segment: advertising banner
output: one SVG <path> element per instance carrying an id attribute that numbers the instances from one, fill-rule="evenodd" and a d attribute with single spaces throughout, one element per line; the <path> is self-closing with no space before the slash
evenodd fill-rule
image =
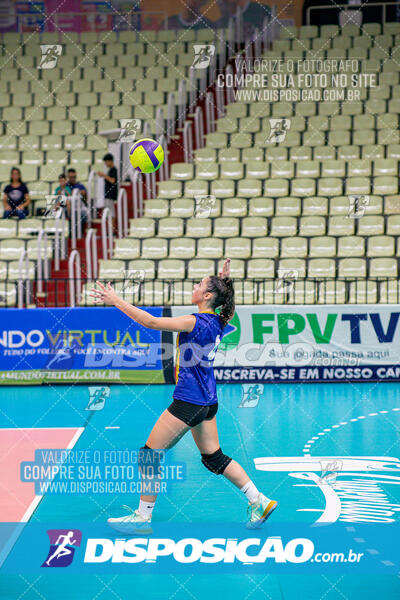
<path id="1" fill-rule="evenodd" d="M 400 305 L 369 305 L 275 306 L 258 305 L 254 306 L 239 306 L 218 348 L 214 364 L 216 381 L 246 382 L 359 381 L 400 380 Z M 190 312 L 187 307 L 174 307 L 171 312 L 176 316 Z"/>
<path id="2" fill-rule="evenodd" d="M 189 28 L 193 29 L 216 28 L 227 28 L 230 19 L 236 12 L 239 6 L 242 10 L 244 31 L 249 32 L 252 28 L 261 26 L 265 17 L 271 14 L 272 7 L 276 6 L 277 18 L 284 26 L 301 25 L 302 9 L 303 3 L 286 2 L 285 0 L 259 0 L 255 3 L 244 0 L 188 0 L 184 2 L 180 0 L 142 0 L 140 7 L 142 14 L 142 29 L 161 29 L 166 27 L 174 29 L 180 29 Z"/>
<path id="3" fill-rule="evenodd" d="M 19 17 L 20 23 L 20 30 L 25 33 L 28 32 L 41 31 L 45 24 L 46 20 L 46 16 L 45 1 L 36 1 L 32 2 L 26 1 L 16 1 L 16 11 Z"/>
<path id="4" fill-rule="evenodd" d="M 81 0 L 65 0 L 61 5 L 59 0 L 46 0 L 46 14 L 51 16 L 47 19 L 46 26 L 46 30 L 50 32 L 70 32 L 74 31 L 78 32 L 82 30 L 82 23 L 85 19 L 78 14 L 81 12 Z"/>
<path id="5" fill-rule="evenodd" d="M 120 533 L 117 538 L 101 523 L 72 522 L 70 517 L 67 528 L 63 523 L 30 522 L 26 524 L 0 523 L 0 538 L 4 539 L 14 527 L 20 534 L 1 570 L 5 574 L 20 574 L 22 564 L 25 574 L 45 575 L 53 570 L 59 578 L 63 575 L 125 574 L 138 576 L 167 574 L 188 575 L 198 574 L 222 576 L 228 574 L 242 575 L 291 574 L 351 576 L 367 574 L 395 576 L 398 572 L 398 547 L 399 524 L 356 524 L 350 528 L 343 524 L 332 524 L 328 527 L 317 528 L 305 523 L 272 522 L 267 528 L 248 531 L 239 523 L 170 523 L 156 522 L 152 524 L 152 535 L 145 533 L 136 536 Z"/>
<path id="6" fill-rule="evenodd" d="M 48 382 L 56 383 L 100 381 L 111 382 L 161 383 L 165 382 L 160 348 L 162 339 L 167 345 L 169 339 L 172 347 L 172 336 L 153 330 L 143 328 L 114 307 L 103 307 L 77 308 L 26 309 L 12 309 L 8 308 L 0 310 L 0 384 L 28 384 Z M 164 309 L 157 307 L 146 309 L 155 316 L 161 316 Z"/>
<path id="7" fill-rule="evenodd" d="M 396 305 L 376 305 L 276 306 L 258 305 L 254 306 L 239 306 L 234 317 L 228 325 L 215 357 L 214 370 L 217 382 L 260 383 L 276 382 L 329 381 L 400 381 L 400 307 Z M 0 384 L 91 382 L 173 383 L 174 342 L 177 335 L 143 328 L 113 307 L 91 308 L 17 309 L 0 309 Z M 148 312 L 157 316 L 178 316 L 192 312 L 191 307 L 182 306 L 173 308 L 151 307 Z"/>
<path id="8" fill-rule="evenodd" d="M 0 4 L 0 32 L 10 32 L 17 31 L 17 27 L 16 6 L 14 0 L 3 0 Z"/>

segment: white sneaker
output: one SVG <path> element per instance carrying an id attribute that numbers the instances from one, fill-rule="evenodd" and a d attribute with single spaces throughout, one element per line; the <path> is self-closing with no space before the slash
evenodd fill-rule
<path id="1" fill-rule="evenodd" d="M 249 503 L 247 511 L 248 521 L 247 519 L 246 527 L 249 529 L 255 529 L 260 527 L 266 520 L 270 516 L 277 506 L 277 502 L 268 498 L 261 493 L 260 493 L 257 499 L 254 503 Z"/>
<path id="2" fill-rule="evenodd" d="M 109 518 L 107 522 L 114 530 L 123 533 L 133 535 L 149 535 L 152 533 L 151 522 L 151 517 L 145 517 L 139 513 L 139 509 L 133 510 L 128 506 L 122 506 L 127 510 L 131 511 L 131 513 L 125 516 L 118 518 Z"/>

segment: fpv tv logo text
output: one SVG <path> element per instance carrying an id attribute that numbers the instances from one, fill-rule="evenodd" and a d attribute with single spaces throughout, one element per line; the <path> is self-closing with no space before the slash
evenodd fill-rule
<path id="1" fill-rule="evenodd" d="M 40 567 L 67 567 L 72 563 L 76 547 L 80 547 L 82 536 L 81 530 L 55 529 L 57 530 L 47 530 L 48 538 L 49 536 L 50 546 L 48 554 L 44 562 Z"/>

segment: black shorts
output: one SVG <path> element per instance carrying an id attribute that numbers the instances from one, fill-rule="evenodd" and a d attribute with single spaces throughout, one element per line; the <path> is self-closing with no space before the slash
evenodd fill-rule
<path id="1" fill-rule="evenodd" d="M 205 420 L 211 420 L 216 414 L 218 410 L 218 402 L 211 405 L 206 406 L 194 404 L 189 402 L 175 399 L 167 409 L 170 413 L 190 427 L 193 427 Z"/>

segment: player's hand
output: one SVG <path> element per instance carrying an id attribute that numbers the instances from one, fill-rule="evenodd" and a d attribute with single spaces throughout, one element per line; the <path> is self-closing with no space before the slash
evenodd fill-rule
<path id="1" fill-rule="evenodd" d="M 227 258 L 224 263 L 222 269 L 223 270 L 219 273 L 219 277 L 225 278 L 230 277 L 230 260 L 231 259 Z"/>
<path id="2" fill-rule="evenodd" d="M 97 281 L 96 282 L 100 289 L 92 288 L 89 295 L 94 298 L 94 303 L 104 303 L 110 305 L 114 305 L 117 299 L 119 298 L 109 281 L 105 287 L 101 282 Z"/>
<path id="3" fill-rule="evenodd" d="M 97 175 L 101 177 L 105 177 L 105 174 L 103 172 L 99 171 L 98 170 Z"/>

